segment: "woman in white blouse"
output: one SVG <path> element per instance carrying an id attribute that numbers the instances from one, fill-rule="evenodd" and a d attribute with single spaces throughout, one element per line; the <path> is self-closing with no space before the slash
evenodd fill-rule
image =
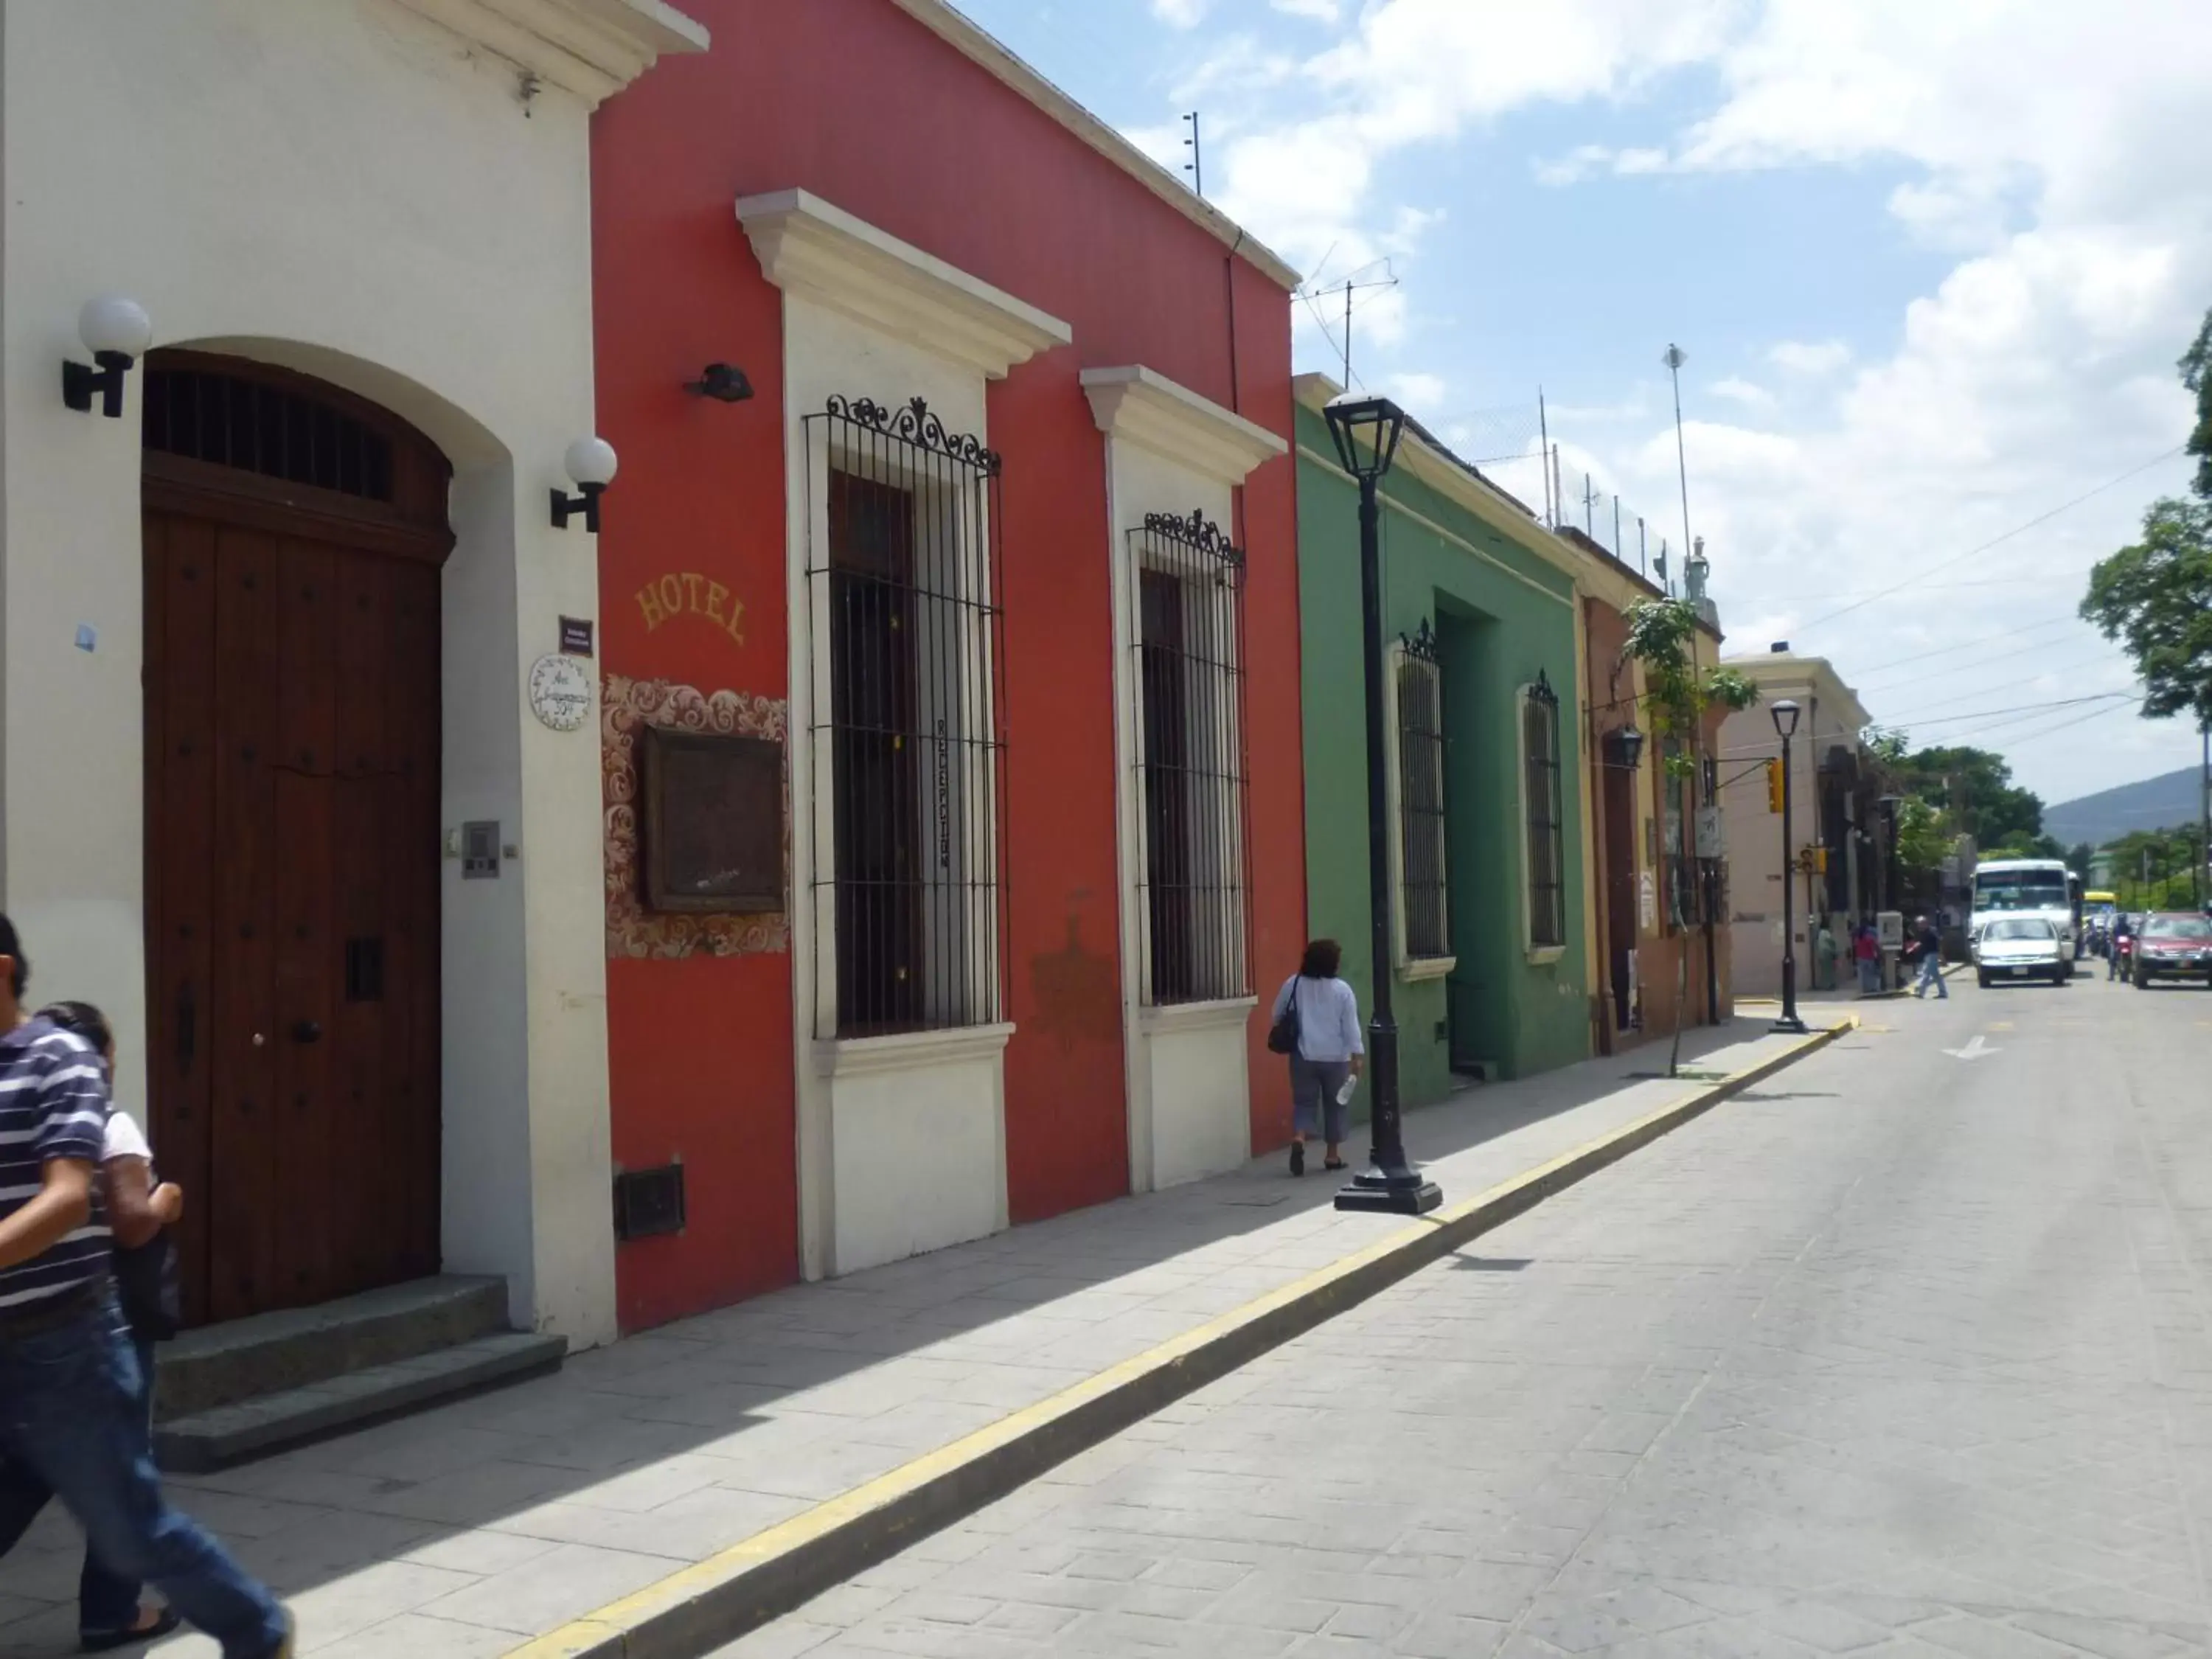
<path id="1" fill-rule="evenodd" d="M 1271 1018 L 1280 1022 L 1295 1001 L 1298 1024 L 1297 1046 L 1288 1057 L 1294 1110 L 1294 1133 L 1289 1165 L 1294 1176 L 1304 1174 L 1306 1141 L 1310 1136 L 1322 1134 L 1326 1146 L 1326 1170 L 1339 1170 L 1346 1167 L 1341 1155 L 1352 1079 L 1363 1070 L 1364 1053 L 1355 992 L 1339 975 L 1342 951 L 1337 941 L 1323 939 L 1307 944 L 1298 972 L 1285 982 L 1274 1001 Z"/>

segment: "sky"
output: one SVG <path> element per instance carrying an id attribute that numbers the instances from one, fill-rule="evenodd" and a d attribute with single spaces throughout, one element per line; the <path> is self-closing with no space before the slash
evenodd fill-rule
<path id="1" fill-rule="evenodd" d="M 2135 714 L 2124 657 L 2075 616 L 2091 565 L 2134 538 L 2150 501 L 2182 489 L 2191 402 L 2173 368 L 2212 301 L 2212 0 L 960 0 L 980 24 L 1170 167 L 1187 161 L 1185 112 L 1200 112 L 1207 196 L 1309 277 L 1294 312 L 1298 367 L 1342 374 L 1342 283 L 1354 279 L 1354 382 L 1390 394 L 1540 512 L 1545 488 L 1536 454 L 1539 389 L 1568 499 L 1607 539 L 1617 497 L 1629 549 L 1667 538 L 1679 574 L 1684 521 L 1667 348 L 1678 343 L 1690 532 L 1704 538 L 1731 652 L 1780 642 L 1831 659 L 1878 721 L 1923 744 L 1969 743 L 2003 751 L 2021 781 L 2053 802 L 2193 763 L 2197 733 Z"/>

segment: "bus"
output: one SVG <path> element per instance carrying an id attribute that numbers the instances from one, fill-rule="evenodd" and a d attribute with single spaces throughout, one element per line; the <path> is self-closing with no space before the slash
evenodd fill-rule
<path id="1" fill-rule="evenodd" d="M 2051 922 L 2059 933 L 2069 957 L 2078 957 L 2081 938 L 2081 918 L 2084 884 L 2062 860 L 1994 860 L 1978 864 L 1974 875 L 1971 934 L 1978 937 L 1984 924 L 1997 915 L 2038 916 Z"/>

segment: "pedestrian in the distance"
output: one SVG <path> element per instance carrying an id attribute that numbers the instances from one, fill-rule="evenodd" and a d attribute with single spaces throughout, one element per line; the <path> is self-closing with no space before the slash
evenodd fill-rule
<path id="1" fill-rule="evenodd" d="M 1938 1000 L 1948 1000 L 1948 989 L 1941 969 L 1941 936 L 1927 915 L 1917 919 L 1915 943 L 1918 974 L 1913 993 L 1916 999 L 1923 999 L 1932 984 Z"/>
<path id="2" fill-rule="evenodd" d="M 1316 939 L 1306 945 L 1299 970 L 1279 991 L 1271 1017 L 1279 1029 L 1295 1018 L 1297 1042 L 1287 1055 L 1294 1108 L 1294 1129 L 1289 1165 L 1294 1176 L 1305 1173 L 1307 1139 L 1317 1134 L 1325 1139 L 1326 1170 L 1345 1169 L 1341 1152 L 1353 1079 L 1363 1070 L 1364 1052 L 1355 992 L 1339 975 L 1342 951 L 1334 939 Z"/>
<path id="3" fill-rule="evenodd" d="M 0 915 L 0 1459 L 62 1498 L 109 1570 L 121 1577 L 152 1581 L 179 1616 L 218 1641 L 224 1659 L 288 1659 L 294 1649 L 290 1618 L 266 1589 L 246 1576 L 216 1540 L 167 1504 L 153 1462 L 143 1379 L 112 1290 L 108 1218 L 97 1174 L 105 1153 L 109 1103 L 103 1067 L 88 1043 L 44 1018 L 26 1018 L 21 1002 L 29 969 L 12 922 Z"/>
<path id="4" fill-rule="evenodd" d="M 150 1147 L 129 1113 L 111 1109 L 106 1125 L 99 1188 L 112 1234 L 116 1289 L 142 1378 L 148 1431 L 150 1435 L 155 1344 L 174 1337 L 179 1321 L 173 1244 L 166 1231 L 182 1217 L 183 1194 L 174 1184 L 154 1182 Z M 85 1652 L 103 1652 L 155 1639 L 178 1628 L 180 1620 L 171 1608 L 143 1606 L 139 1581 L 113 1571 L 88 1546 L 80 1579 L 79 1643 Z M 52 1493 L 27 1470 L 12 1463 L 0 1476 L 0 1556 L 9 1552 Z M 86 1002 L 60 1002 L 43 1008 L 36 1017 L 80 1037 L 99 1054 L 111 1091 L 114 1075 L 115 1046 L 109 1023 L 98 1008 Z"/>
<path id="5" fill-rule="evenodd" d="M 1853 950 L 1861 996 L 1875 995 L 1881 989 L 1881 952 L 1877 928 L 1872 922 L 1862 923 L 1854 932 Z"/>
<path id="6" fill-rule="evenodd" d="M 2114 919 L 2107 947 L 2108 983 L 2120 975 L 2127 952 L 2126 944 L 2133 939 L 2134 933 L 2131 919 L 2128 913 L 2121 912 Z"/>

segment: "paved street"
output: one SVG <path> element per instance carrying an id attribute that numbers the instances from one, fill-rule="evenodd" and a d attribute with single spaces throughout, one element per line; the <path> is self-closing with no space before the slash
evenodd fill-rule
<path id="1" fill-rule="evenodd" d="M 1978 991 L 1966 975 L 1946 1005 L 1868 1003 L 1868 1028 L 1477 1242 L 1475 1245 L 736 1645 L 722 1656 L 1100 1654 L 1504 1656 L 1814 1656 L 2156 1658 L 2212 1651 L 2202 1537 L 2212 1510 L 2212 993 L 2075 984 Z"/>
<path id="2" fill-rule="evenodd" d="M 300 1613 L 303 1651 L 333 1659 L 496 1655 L 680 1571 L 1404 1229 L 1395 1218 L 1335 1214 L 1328 1182 L 1288 1180 L 1279 1154 L 1225 1176 L 1089 1210 L 849 1278 L 787 1290 L 573 1358 L 562 1373 L 228 1471 L 173 1481 L 185 1505 L 223 1534 Z M 1649 1075 L 1662 1056 L 1651 1048 L 1473 1090 L 1412 1117 L 1412 1133 L 1454 1201 L 1466 1200 L 1708 1087 Z M 53 1510 L 0 1565 L 0 1657 L 40 1659 L 73 1651 L 79 1540 L 65 1517 Z M 1686 1036 L 1685 1059 L 1702 1076 L 1743 1071 L 1794 1049 L 1762 1016 Z M 180 1636 L 159 1650 L 168 1659 L 212 1655 L 205 1638 Z"/>

